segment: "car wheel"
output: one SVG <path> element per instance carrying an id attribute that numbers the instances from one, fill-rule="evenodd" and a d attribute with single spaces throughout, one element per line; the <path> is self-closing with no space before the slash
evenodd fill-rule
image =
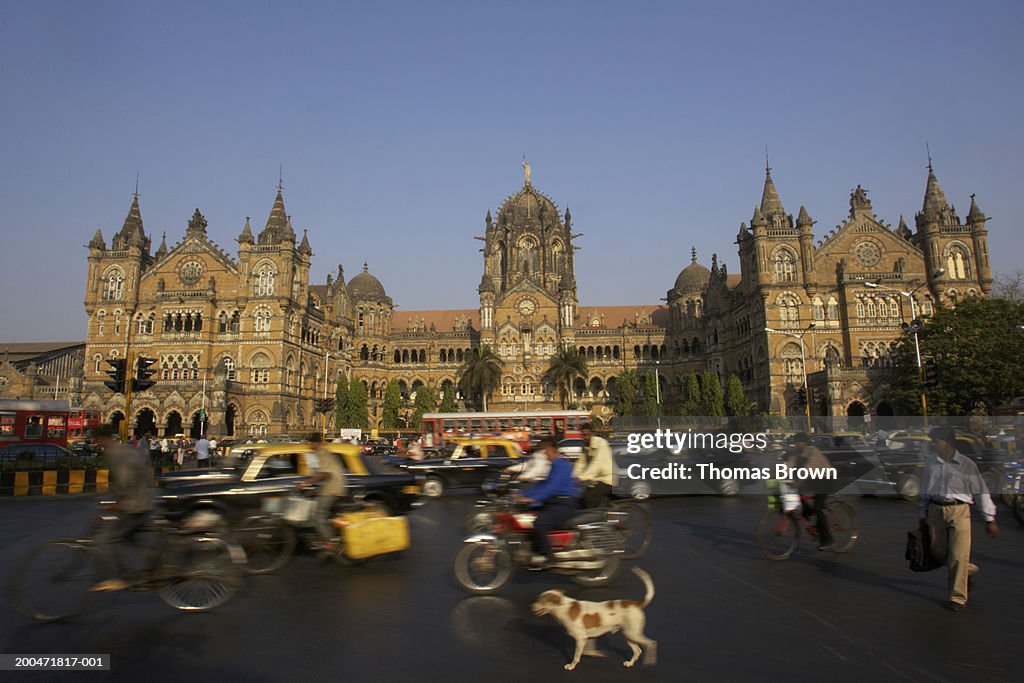
<path id="1" fill-rule="evenodd" d="M 435 476 L 429 476 L 423 484 L 423 494 L 430 498 L 437 498 L 441 496 L 444 491 L 444 484 L 442 480 Z"/>
<path id="2" fill-rule="evenodd" d="M 725 479 L 720 482 L 719 489 L 722 496 L 730 497 L 738 495 L 740 492 L 740 485 L 738 481 L 734 479 Z"/>
<path id="3" fill-rule="evenodd" d="M 645 482 L 634 482 L 630 488 L 630 494 L 633 499 L 638 500 L 647 500 L 651 495 L 651 488 L 649 484 Z"/>
<path id="4" fill-rule="evenodd" d="M 902 499 L 909 501 L 915 501 L 919 499 L 920 495 L 920 481 L 916 474 L 907 474 L 900 479 L 897 485 L 897 492 Z"/>

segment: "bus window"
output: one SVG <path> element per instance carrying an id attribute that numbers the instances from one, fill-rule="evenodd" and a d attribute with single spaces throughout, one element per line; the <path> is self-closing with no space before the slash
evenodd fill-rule
<path id="1" fill-rule="evenodd" d="M 5 436 L 9 437 L 14 435 L 14 430 L 16 422 L 16 414 L 0 414 L 0 436 Z"/>
<path id="2" fill-rule="evenodd" d="M 554 433 L 559 434 L 563 434 L 565 431 L 566 420 L 561 418 L 553 420 Z"/>
<path id="3" fill-rule="evenodd" d="M 47 419 L 47 438 L 63 438 L 65 431 L 65 419 L 61 416 L 49 416 Z"/>
<path id="4" fill-rule="evenodd" d="M 43 416 L 37 416 L 26 417 L 26 421 L 24 433 L 24 438 L 29 439 L 38 439 L 43 437 Z"/>
<path id="5" fill-rule="evenodd" d="M 572 426 L 573 431 L 579 432 L 581 425 L 579 416 L 574 416 L 569 419 L 570 423 Z"/>
<path id="6" fill-rule="evenodd" d="M 473 418 L 470 422 L 471 427 L 471 431 L 476 432 L 481 431 L 482 421 L 480 418 Z"/>
<path id="7" fill-rule="evenodd" d="M 521 430 L 524 426 L 524 418 L 517 417 L 512 418 L 512 423 L 513 427 L 517 430 Z"/>
<path id="8" fill-rule="evenodd" d="M 527 427 L 532 431 L 537 432 L 539 422 L 537 417 L 531 417 L 526 420 Z"/>
<path id="9" fill-rule="evenodd" d="M 464 431 L 468 428 L 468 421 L 463 418 L 456 420 L 457 428 Z"/>
<path id="10" fill-rule="evenodd" d="M 499 431 L 508 431 L 510 424 L 508 418 L 500 418 L 498 421 L 498 427 Z"/>
<path id="11" fill-rule="evenodd" d="M 455 420 L 448 418 L 443 420 L 443 427 L 442 431 L 447 432 L 452 431 L 455 427 Z"/>

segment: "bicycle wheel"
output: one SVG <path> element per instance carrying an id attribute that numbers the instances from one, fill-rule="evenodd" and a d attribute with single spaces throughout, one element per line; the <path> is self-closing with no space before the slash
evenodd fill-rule
<path id="1" fill-rule="evenodd" d="M 89 590 L 97 582 L 96 562 L 91 547 L 76 540 L 68 539 L 48 542 L 33 548 L 19 561 L 12 572 L 9 587 L 11 604 L 23 615 L 44 622 L 53 622 L 71 618 L 82 612 L 96 595 Z"/>
<path id="2" fill-rule="evenodd" d="M 839 501 L 831 501 L 826 504 L 826 511 L 831 532 L 834 551 L 842 553 L 852 550 L 858 540 L 859 532 L 859 519 L 853 508 L 845 502 Z"/>
<path id="3" fill-rule="evenodd" d="M 770 509 L 764 513 L 759 522 L 757 529 L 757 540 L 760 551 L 770 560 L 784 560 L 790 557 L 799 544 L 801 529 L 800 524 L 793 513 L 786 514 Z"/>
<path id="4" fill-rule="evenodd" d="M 214 536 L 188 536 L 174 540 L 168 554 L 169 563 L 165 564 L 167 575 L 158 591 L 159 596 L 167 604 L 182 611 L 203 611 L 215 608 L 228 600 L 237 590 L 241 582 L 241 573 L 230 545 L 221 538 Z"/>
<path id="5" fill-rule="evenodd" d="M 653 532 L 650 514 L 644 507 L 637 503 L 629 500 L 612 502 L 611 510 L 618 515 L 622 515 L 619 526 L 625 533 L 624 545 L 625 551 L 620 558 L 627 560 L 640 558 L 646 553 L 651 543 Z"/>
<path id="6" fill-rule="evenodd" d="M 280 518 L 271 516 L 256 516 L 245 519 L 234 531 L 234 540 L 245 550 L 246 557 L 245 572 L 249 574 L 267 574 L 278 570 L 287 564 L 295 551 L 297 540 L 294 530 Z"/>

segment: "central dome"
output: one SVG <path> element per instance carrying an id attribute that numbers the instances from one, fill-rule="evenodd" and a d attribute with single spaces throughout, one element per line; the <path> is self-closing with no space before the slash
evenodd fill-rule
<path id="1" fill-rule="evenodd" d="M 498 213 L 497 225 L 523 226 L 554 222 L 559 222 L 559 212 L 557 206 L 550 198 L 534 189 L 532 185 L 526 184 L 518 193 L 507 198 L 503 203 Z"/>
<path id="2" fill-rule="evenodd" d="M 710 279 L 710 270 L 697 262 L 696 250 L 692 248 L 691 257 L 691 264 L 682 270 L 678 276 L 675 282 L 674 290 L 681 294 L 701 292 L 704 287 Z"/>
<path id="3" fill-rule="evenodd" d="M 384 288 L 380 281 L 374 276 L 368 272 L 368 265 L 364 263 L 362 272 L 351 279 L 347 287 L 350 298 L 354 301 L 365 301 L 376 302 L 389 301 Z"/>

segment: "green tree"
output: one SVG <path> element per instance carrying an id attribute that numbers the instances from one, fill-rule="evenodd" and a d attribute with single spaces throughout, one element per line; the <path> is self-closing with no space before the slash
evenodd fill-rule
<path id="1" fill-rule="evenodd" d="M 418 428 L 424 414 L 429 412 L 433 412 L 437 403 L 436 391 L 431 387 L 423 385 L 419 387 L 416 392 L 416 396 L 414 402 L 414 411 L 411 420 L 411 427 Z"/>
<path id="2" fill-rule="evenodd" d="M 559 389 L 561 397 L 561 407 L 565 408 L 571 391 L 573 382 L 577 377 L 586 376 L 587 372 L 586 358 L 574 347 L 562 347 L 551 360 L 551 364 L 545 374 L 545 379 Z"/>
<path id="3" fill-rule="evenodd" d="M 337 380 L 335 394 L 335 428 L 338 429 L 348 427 L 350 412 L 350 389 L 348 377 L 343 373 L 339 373 Z"/>
<path id="4" fill-rule="evenodd" d="M 751 405 L 746 396 L 742 383 L 736 374 L 731 374 L 728 380 L 726 389 L 724 405 L 726 415 L 731 416 L 745 416 L 750 414 L 751 410 Z"/>
<path id="5" fill-rule="evenodd" d="M 935 415 L 964 416 L 982 406 L 988 411 L 1024 394 L 1024 330 L 1019 329 L 1024 320 L 1024 304 L 1004 299 L 966 298 L 954 308 L 939 306 L 932 317 L 925 320 L 919 339 L 922 361 L 935 363 L 938 373 L 938 386 L 926 389 L 928 412 Z M 920 398 L 921 390 L 913 334 L 907 332 L 898 342 L 892 356 L 894 366 L 883 379 L 890 385 L 888 397 L 900 415 L 920 415 L 922 408 Z"/>
<path id="6" fill-rule="evenodd" d="M 723 396 L 722 388 L 718 376 L 709 369 L 705 371 L 701 385 L 701 408 L 705 416 L 712 417 L 720 417 L 724 415 Z"/>
<path id="7" fill-rule="evenodd" d="M 399 412 L 401 405 L 401 395 L 397 381 L 392 380 L 387 386 L 383 400 L 382 413 L 382 427 L 386 429 L 396 429 L 398 426 Z"/>
<path id="8" fill-rule="evenodd" d="M 636 373 L 632 370 L 624 370 L 617 375 L 615 383 L 614 400 L 614 411 L 617 416 L 630 416 L 634 415 L 634 407 L 637 390 L 637 382 Z"/>
<path id="9" fill-rule="evenodd" d="M 701 412 L 701 388 L 699 380 L 696 374 L 691 371 L 687 377 L 684 389 L 684 399 L 681 411 L 683 415 L 690 416 L 698 416 Z"/>
<path id="10" fill-rule="evenodd" d="M 641 391 L 642 395 L 642 413 L 644 416 L 653 417 L 657 415 L 658 407 L 657 378 L 653 370 L 643 374 Z"/>
<path id="11" fill-rule="evenodd" d="M 368 395 L 366 386 L 363 381 L 356 380 L 350 383 L 350 387 L 348 404 L 347 427 L 363 429 L 367 429 L 368 419 Z"/>
<path id="12" fill-rule="evenodd" d="M 481 347 L 472 349 L 468 357 L 460 368 L 458 386 L 463 396 L 470 396 L 479 401 L 483 411 L 487 411 L 487 398 L 499 385 L 501 374 L 502 363 L 499 357 L 493 353 L 489 346 L 485 345 Z"/>
<path id="13" fill-rule="evenodd" d="M 445 413 L 449 413 L 458 411 L 455 395 L 455 390 L 453 386 L 450 385 L 446 388 L 442 389 L 442 396 L 438 412 Z"/>

